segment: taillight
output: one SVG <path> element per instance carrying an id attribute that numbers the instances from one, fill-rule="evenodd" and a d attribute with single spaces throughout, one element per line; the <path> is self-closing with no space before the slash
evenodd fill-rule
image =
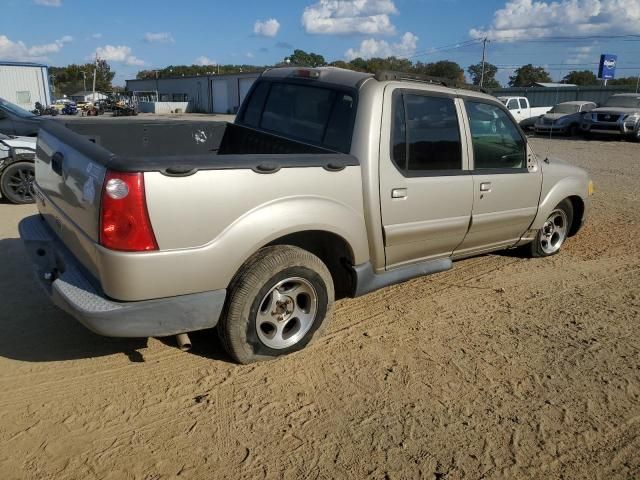
<path id="1" fill-rule="evenodd" d="M 144 251 L 159 250 L 151 225 L 146 205 L 143 173 L 128 173 L 107 171 L 102 191 L 100 222 L 100 245 L 110 249 L 124 251 Z"/>

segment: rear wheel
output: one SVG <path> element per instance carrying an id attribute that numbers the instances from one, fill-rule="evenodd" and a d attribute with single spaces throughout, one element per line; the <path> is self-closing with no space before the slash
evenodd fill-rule
<path id="1" fill-rule="evenodd" d="M 3 196 L 12 203 L 19 204 L 25 204 L 34 203 L 33 188 L 33 184 L 35 177 L 35 171 L 33 162 L 15 162 L 5 168 L 0 178 L 0 189 Z"/>
<path id="2" fill-rule="evenodd" d="M 573 207 L 570 201 L 565 199 L 550 213 L 543 226 L 539 231 L 534 241 L 529 244 L 530 256 L 535 257 L 545 257 L 553 255 L 559 252 L 568 235 L 573 219 Z"/>
<path id="3" fill-rule="evenodd" d="M 217 327 L 219 336 L 227 352 L 237 361 L 244 364 L 273 358 L 300 350 L 322 334 L 330 318 L 334 299 L 334 288 L 332 278 L 326 266 L 318 257 L 298 247 L 286 246 L 271 246 L 261 250 L 245 263 L 230 285 L 225 311 Z"/>

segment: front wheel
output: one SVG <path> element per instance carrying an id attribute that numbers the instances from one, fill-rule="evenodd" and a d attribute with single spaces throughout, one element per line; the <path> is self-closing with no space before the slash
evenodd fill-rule
<path id="1" fill-rule="evenodd" d="M 35 171 L 33 162 L 15 162 L 6 167 L 2 173 L 0 179 L 0 189 L 3 196 L 12 203 L 17 204 L 25 204 L 34 203 L 33 188 L 33 184 L 35 177 Z"/>
<path id="2" fill-rule="evenodd" d="M 531 257 L 545 257 L 553 255 L 559 252 L 568 235 L 573 219 L 573 207 L 570 201 L 566 199 L 559 203 L 550 214 L 536 236 L 535 240 L 529 245 Z"/>
<path id="3" fill-rule="evenodd" d="M 261 250 L 245 263 L 230 285 L 226 307 L 217 328 L 222 344 L 234 360 L 244 364 L 270 359 L 300 350 L 322 334 L 331 315 L 334 298 L 334 287 L 331 275 L 327 267 L 319 258 L 307 251 L 294 246 L 271 246 Z"/>

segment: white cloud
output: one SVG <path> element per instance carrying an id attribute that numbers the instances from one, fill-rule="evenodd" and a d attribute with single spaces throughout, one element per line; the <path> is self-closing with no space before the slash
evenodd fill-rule
<path id="1" fill-rule="evenodd" d="M 393 0 L 319 0 L 318 2 L 305 8 L 302 17 L 302 23 L 307 33 L 318 34 L 365 34 L 369 35 L 380 34 L 395 34 L 395 28 L 390 19 L 389 15 L 398 13 Z"/>
<path id="2" fill-rule="evenodd" d="M 593 53 L 595 47 L 593 44 L 592 46 L 570 47 L 567 50 L 569 56 L 567 58 L 565 63 L 569 64 L 573 64 L 584 63 L 592 59 L 594 64 L 597 60 L 597 55 Z M 584 67 L 588 69 L 586 64 Z"/>
<path id="3" fill-rule="evenodd" d="M 259 36 L 270 37 L 275 37 L 280 29 L 280 24 L 277 19 L 271 17 L 270 19 L 263 21 L 258 20 L 255 22 L 253 31 L 255 35 Z"/>
<path id="4" fill-rule="evenodd" d="M 130 47 L 122 45 L 120 46 L 105 45 L 97 48 L 91 56 L 86 59 L 90 60 L 94 60 L 96 56 L 100 59 L 115 62 L 122 63 L 133 66 L 140 66 L 145 64 L 144 61 L 134 56 Z"/>
<path id="5" fill-rule="evenodd" d="M 490 39 L 506 41 L 527 38 L 540 38 L 555 35 L 585 35 L 615 33 L 637 33 L 640 29 L 640 0 L 563 0 L 553 1 L 509 0 L 504 7 L 494 13 L 493 22 L 489 28 L 479 28 L 470 30 L 470 35 L 475 38 L 489 37 Z"/>
<path id="6" fill-rule="evenodd" d="M 217 65 L 216 61 L 205 56 L 201 56 L 197 58 L 196 57 L 195 64 L 203 66 L 213 65 Z"/>
<path id="7" fill-rule="evenodd" d="M 171 33 L 167 32 L 147 32 L 144 37 L 145 41 L 149 43 L 174 43 L 175 41 Z"/>
<path id="8" fill-rule="evenodd" d="M 402 37 L 400 41 L 396 43 L 389 43 L 383 40 L 367 39 L 362 41 L 358 49 L 350 49 L 345 52 L 345 56 L 347 60 L 352 60 L 359 57 L 364 58 L 380 57 L 385 58 L 390 56 L 403 57 L 409 56 L 416 52 L 418 37 L 410 32 L 406 32 Z"/>
<path id="9" fill-rule="evenodd" d="M 99 39 L 102 38 L 103 34 L 101 33 L 95 33 L 90 36 L 95 39 Z"/>
<path id="10" fill-rule="evenodd" d="M 61 0 L 34 0 L 34 4 L 44 6 L 51 7 L 59 7 L 63 4 Z"/>
<path id="11" fill-rule="evenodd" d="M 23 41 L 13 41 L 4 35 L 0 35 L 0 58 L 8 60 L 22 61 L 37 60 L 46 60 L 48 55 L 59 52 L 64 46 L 64 45 L 73 41 L 73 37 L 66 35 L 59 39 L 55 40 L 51 43 L 38 45 L 28 46 Z"/>
<path id="12" fill-rule="evenodd" d="M 248 52 L 245 54 L 247 58 L 252 59 L 256 56 L 251 52 Z"/>

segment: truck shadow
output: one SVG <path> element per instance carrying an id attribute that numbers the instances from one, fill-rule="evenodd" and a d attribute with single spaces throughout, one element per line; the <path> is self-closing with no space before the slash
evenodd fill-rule
<path id="1" fill-rule="evenodd" d="M 69 316 L 54 306 L 37 283 L 28 258 L 19 239 L 1 239 L 0 247 L 0 356 L 11 359 L 32 362 L 60 361 L 85 358 L 90 358 L 120 353 L 127 355 L 132 362 L 144 361 L 143 356 L 138 350 L 147 346 L 147 339 L 117 339 L 101 337 L 88 331 Z"/>
<path id="2" fill-rule="evenodd" d="M 110 338 L 97 335 L 88 330 L 73 318 L 53 305 L 36 280 L 31 264 L 24 250 L 21 240 L 14 239 L 0 239 L 0 357 L 29 362 L 43 362 L 60 361 L 99 357 L 121 353 L 127 356 L 131 362 L 144 362 L 144 350 L 147 346 L 147 338 Z M 215 360 L 232 361 L 224 352 L 213 329 L 190 334 L 193 345 L 191 353 Z M 176 348 L 175 337 L 159 338 L 168 347 Z"/>

